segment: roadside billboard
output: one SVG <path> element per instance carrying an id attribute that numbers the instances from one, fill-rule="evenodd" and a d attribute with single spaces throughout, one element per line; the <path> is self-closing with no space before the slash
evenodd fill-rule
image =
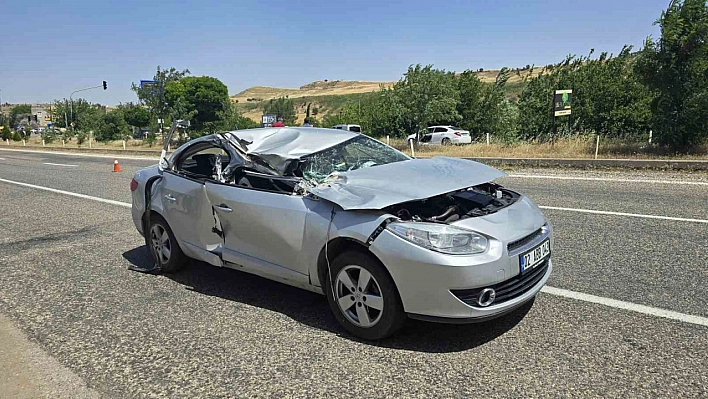
<path id="1" fill-rule="evenodd" d="M 571 115 L 572 99 L 572 90 L 556 90 L 554 94 L 553 110 L 555 117 L 560 116 Z"/>

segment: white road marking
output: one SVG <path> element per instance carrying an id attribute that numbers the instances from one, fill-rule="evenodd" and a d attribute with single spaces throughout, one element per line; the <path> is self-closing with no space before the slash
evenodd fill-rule
<path id="1" fill-rule="evenodd" d="M 588 294 L 548 286 L 544 286 L 541 291 L 553 295 L 602 305 L 614 308 L 626 310 L 648 315 L 675 320 L 696 325 L 708 326 L 708 318 L 704 317 L 686 314 L 659 308 L 642 305 Z"/>
<path id="2" fill-rule="evenodd" d="M 0 158 L 0 160 L 5 160 L 5 158 Z"/>
<path id="3" fill-rule="evenodd" d="M 571 208 L 548 206 L 543 206 L 539 205 L 539 208 L 543 209 L 576 212 L 583 213 L 607 215 L 631 217 L 653 219 L 687 222 L 700 223 L 708 223 L 708 219 L 702 219 L 684 218 L 664 216 L 643 214 L 628 213 L 622 212 L 603 211 L 597 210 L 575 208 Z"/>
<path id="4" fill-rule="evenodd" d="M 126 207 L 130 208 L 132 205 L 128 203 L 97 197 L 62 190 L 41 186 L 0 178 L 0 182 L 3 182 L 36 189 L 47 191 L 51 192 L 75 197 L 79 198 L 92 200 L 104 203 Z"/>
<path id="5" fill-rule="evenodd" d="M 636 183 L 658 184 L 691 185 L 708 186 L 708 182 L 703 182 L 679 180 L 662 180 L 640 179 L 627 179 L 613 178 L 591 177 L 569 176 L 538 175 L 517 174 L 510 174 L 506 177 L 513 178 L 549 179 L 566 180 L 604 181 L 611 182 Z"/>
<path id="6" fill-rule="evenodd" d="M 600 304 L 611 307 L 640 313 L 684 322 L 699 325 L 708 326 L 708 318 L 680 313 L 659 308 L 651 307 L 594 295 L 547 286 L 544 286 L 541 291 L 548 294 L 569 298 L 592 303 Z M 131 204 L 72 192 L 5 179 L 0 178 L 1 182 L 32 188 L 94 201 L 131 208 Z"/>
<path id="7" fill-rule="evenodd" d="M 72 164 L 67 164 L 53 163 L 45 162 L 43 163 L 44 165 L 59 166 L 71 167 L 75 167 L 78 165 Z"/>
<path id="8" fill-rule="evenodd" d="M 111 154 L 96 154 L 74 153 L 70 152 L 48 151 L 27 150 L 19 149 L 10 149 L 0 148 L 0 151 L 16 152 L 27 153 L 42 154 L 46 154 L 68 156 L 77 156 L 84 157 L 120 159 L 139 160 L 159 160 L 159 155 L 155 154 L 154 156 L 128 156 L 120 155 L 119 150 Z"/>

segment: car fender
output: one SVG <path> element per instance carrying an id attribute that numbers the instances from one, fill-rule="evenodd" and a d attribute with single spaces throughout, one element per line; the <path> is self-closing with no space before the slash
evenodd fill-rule
<path id="1" fill-rule="evenodd" d="M 324 201 L 316 207 L 312 207 L 306 223 L 305 243 L 309 243 L 306 253 L 312 254 L 308 259 L 302 259 L 307 262 L 311 285 L 321 287 L 318 270 L 320 256 L 324 254 L 329 243 L 339 239 L 347 239 L 355 242 L 363 247 L 368 247 L 373 234 L 392 216 L 382 211 L 346 211 L 328 201 Z"/>

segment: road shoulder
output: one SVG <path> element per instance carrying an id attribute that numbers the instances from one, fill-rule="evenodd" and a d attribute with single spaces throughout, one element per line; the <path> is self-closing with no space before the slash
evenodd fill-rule
<path id="1" fill-rule="evenodd" d="M 15 324 L 11 319 L 0 313 L 0 397 L 7 399 L 71 398 L 76 399 L 100 398 L 96 392 L 86 386 L 83 380 L 47 354 L 34 343 L 28 340 L 26 336 Z"/>

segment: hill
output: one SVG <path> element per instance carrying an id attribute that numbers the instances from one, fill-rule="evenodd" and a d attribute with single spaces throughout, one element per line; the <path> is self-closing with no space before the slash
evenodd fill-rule
<path id="1" fill-rule="evenodd" d="M 232 101 L 240 103 L 258 101 L 264 101 L 275 98 L 282 97 L 296 98 L 300 97 L 313 96 L 342 95 L 377 91 L 382 86 L 387 87 L 391 86 L 394 82 L 374 82 L 362 81 L 324 80 L 309 83 L 296 89 L 292 88 L 282 88 L 259 86 L 255 86 L 245 90 L 231 97 Z"/>
<path id="2" fill-rule="evenodd" d="M 391 87 L 395 82 L 349 81 L 341 80 L 322 80 L 312 82 L 297 88 L 281 88 L 261 86 L 254 86 L 232 96 L 231 99 L 243 115 L 257 121 L 260 120 L 263 108 L 263 102 L 274 98 L 283 97 L 295 99 L 298 116 L 298 122 L 301 123 L 305 116 L 306 104 L 311 103 L 311 108 L 317 108 L 319 117 L 338 110 L 346 103 L 359 101 L 382 87 Z M 529 72 L 525 70 L 514 70 L 511 74 L 506 86 L 507 96 L 512 99 L 518 98 L 524 86 L 522 77 Z M 499 70 L 486 70 L 476 72 L 482 82 L 491 84 L 495 81 Z M 542 68 L 536 68 L 534 75 L 539 74 Z"/>

